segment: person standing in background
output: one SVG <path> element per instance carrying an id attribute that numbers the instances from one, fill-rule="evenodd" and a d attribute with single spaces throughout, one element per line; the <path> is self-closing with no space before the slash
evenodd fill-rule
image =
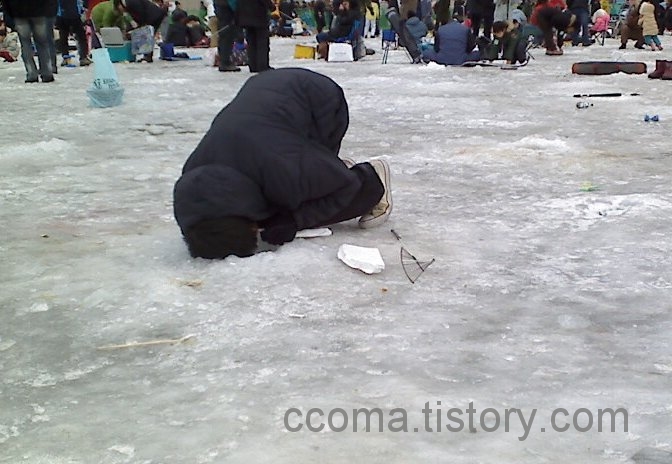
<path id="1" fill-rule="evenodd" d="M 56 65 L 57 59 L 55 36 L 56 17 L 58 10 L 58 0 L 47 0 L 45 2 L 48 6 L 48 19 L 49 21 L 48 28 L 50 32 L 49 35 L 49 50 L 51 59 L 52 69 L 53 74 L 58 74 L 58 69 Z"/>
<path id="2" fill-rule="evenodd" d="M 483 36 L 490 38 L 492 29 L 492 25 L 494 21 L 494 15 L 495 5 L 493 0 L 467 0 L 466 7 L 467 16 L 471 21 L 471 26 L 473 37 L 478 37 L 479 35 L 481 24 L 483 24 Z"/>
<path id="3" fill-rule="evenodd" d="M 29 0 L 5 0 L 4 7 L 7 14 L 13 18 L 22 48 L 21 54 L 26 72 L 25 83 L 36 83 L 40 79 L 46 83 L 54 81 L 50 45 L 53 41 L 53 29 L 48 28 L 52 23 L 56 13 L 55 1 L 51 5 L 51 1 Z M 32 45 L 33 41 L 38 57 L 39 69 L 35 64 Z"/>
<path id="4" fill-rule="evenodd" d="M 59 31 L 59 48 L 65 64 L 65 56 L 69 55 L 68 37 L 70 33 L 74 33 L 77 40 L 80 66 L 87 66 L 91 64 L 91 60 L 88 58 L 89 52 L 84 25 L 82 22 L 82 16 L 84 8 L 81 0 L 58 0 L 58 10 L 56 24 Z"/>
<path id="5" fill-rule="evenodd" d="M 219 72 L 239 72 L 241 69 L 231 62 L 231 56 L 233 49 L 233 44 L 237 30 L 235 22 L 234 9 L 236 0 L 215 0 L 214 6 L 218 25 L 216 31 L 213 31 L 213 35 L 218 34 L 218 40 Z"/>
<path id="6" fill-rule="evenodd" d="M 655 12 L 656 6 L 653 2 L 653 0 L 643 0 L 639 10 L 640 15 L 638 23 L 642 28 L 643 32 L 644 41 L 646 45 L 650 46 L 652 51 L 662 51 L 663 48 L 657 34 L 658 32 L 658 26 L 656 21 Z"/>
<path id="7" fill-rule="evenodd" d="M 378 0 L 372 0 L 370 4 L 366 5 L 365 12 L 365 19 L 366 19 L 364 31 L 364 37 L 367 38 L 371 37 L 375 37 L 376 33 L 377 26 L 377 22 L 380 16 L 380 8 Z"/>
<path id="8" fill-rule="evenodd" d="M 248 62 L 250 73 L 262 72 L 271 69 L 269 64 L 270 44 L 270 34 L 269 27 L 270 13 L 274 10 L 275 6 L 271 0 L 243 0 L 238 2 L 235 14 L 237 24 L 244 29 L 248 45 Z"/>
<path id="9" fill-rule="evenodd" d="M 590 14 L 589 10 L 590 6 L 588 0 L 568 0 L 567 5 L 569 9 L 576 17 L 576 28 L 572 37 L 572 45 L 577 46 L 581 42 L 584 47 L 592 45 L 589 31 L 590 19 Z M 581 29 L 581 33 L 579 35 L 579 28 Z"/>
<path id="10" fill-rule="evenodd" d="M 450 9 L 451 5 L 451 0 L 439 0 L 435 3 L 433 8 L 436 16 L 436 28 L 448 23 L 451 19 Z"/>
<path id="11" fill-rule="evenodd" d="M 316 0 L 314 4 L 314 9 L 316 24 L 317 33 L 321 33 L 326 26 L 326 19 L 325 15 L 326 7 L 324 0 Z"/>

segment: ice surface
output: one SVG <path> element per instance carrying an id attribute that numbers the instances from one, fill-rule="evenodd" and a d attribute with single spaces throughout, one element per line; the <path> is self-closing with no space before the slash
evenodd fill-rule
<path id="1" fill-rule="evenodd" d="M 568 47 L 563 57 L 546 57 L 538 50 L 529 66 L 513 71 L 408 65 L 403 51 L 391 51 L 388 65 L 381 65 L 380 40 L 367 42 L 379 52 L 355 64 L 292 59 L 296 39 L 272 40 L 272 66 L 303 66 L 325 73 L 344 86 L 352 121 L 341 154 L 359 161 L 382 156 L 391 163 L 396 208 L 387 226 L 361 231 L 355 222 L 333 226 L 334 236 L 296 241 L 275 252 L 217 262 L 190 259 L 172 216 L 172 189 L 184 162 L 218 112 L 248 78 L 250 73 L 221 74 L 197 61 L 116 65 L 126 93 L 122 107 L 89 109 L 86 93 L 93 69 L 60 68 L 55 84 L 25 85 L 22 64 L 0 64 L 0 99 L 3 111 L 0 138 L 0 463 L 380 463 L 635 463 L 631 458 L 672 452 L 672 320 L 669 295 L 672 284 L 671 207 L 672 149 L 670 143 L 672 83 L 640 75 L 576 76 L 569 73 L 572 62 L 605 59 L 644 60 L 650 66 L 664 54 L 633 50 L 617 51 L 614 39 L 587 49 Z M 286 432 L 282 419 L 286 409 L 408 408 L 409 426 L 423 425 L 422 408 L 439 400 L 444 408 L 517 408 L 538 411 L 533 428 L 523 442 L 520 423 L 496 432 L 332 432 Z M 629 412 L 629 432 L 541 432 L 540 428 L 555 408 L 626 408 Z M 342 242 L 379 248 L 388 265 L 384 272 L 370 277 L 348 270 L 335 256 Z M 416 256 L 433 256 L 437 260 L 414 286 L 408 282 L 398 260 L 400 246 L 388 230 L 393 226 Z M 182 337 L 194 333 L 193 343 L 100 351 L 100 346 Z M 642 96 L 592 100 L 594 107 L 577 111 L 572 93 L 637 92 Z M 660 114 L 660 124 L 642 122 L 646 114 Z M 599 188 L 585 192 L 586 182 Z"/>

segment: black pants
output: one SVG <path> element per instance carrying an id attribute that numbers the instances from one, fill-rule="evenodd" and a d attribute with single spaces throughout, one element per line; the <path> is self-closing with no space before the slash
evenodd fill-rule
<path id="1" fill-rule="evenodd" d="M 270 43 L 268 27 L 247 27 L 246 25 L 245 29 L 248 45 L 247 51 L 249 68 L 250 72 L 262 72 L 269 69 L 269 61 Z"/>
<path id="2" fill-rule="evenodd" d="M 490 38 L 494 19 L 494 12 L 489 12 L 481 14 L 475 13 L 471 15 L 472 27 L 472 32 L 474 37 L 478 37 L 481 25 L 483 22 L 483 36 Z"/>
<path id="3" fill-rule="evenodd" d="M 563 38 L 558 30 L 557 37 L 557 47 L 555 41 L 556 37 L 555 37 L 553 25 L 548 21 L 543 18 L 539 18 L 538 23 L 538 27 L 542 30 L 544 37 L 544 46 L 547 51 L 554 51 L 562 47 L 563 43 Z"/>
<path id="4" fill-rule="evenodd" d="M 383 196 L 385 192 L 384 187 L 377 173 L 369 163 L 361 163 L 353 166 L 350 170 L 357 174 L 361 182 L 361 186 L 359 190 L 348 206 L 328 220 L 321 224 L 312 225 L 309 227 L 323 227 L 359 217 L 370 212 Z"/>
<path id="5" fill-rule="evenodd" d="M 237 28 L 234 21 L 234 13 L 228 5 L 227 3 L 223 3 L 215 2 L 215 6 L 216 16 L 218 20 L 218 25 L 219 29 L 218 34 L 218 52 L 220 59 L 220 69 L 226 66 L 231 66 L 231 56 L 233 48 L 233 42 L 236 35 L 236 30 Z"/>
<path id="6" fill-rule="evenodd" d="M 77 41 L 79 55 L 80 59 L 87 57 L 89 53 L 87 40 L 83 24 L 80 18 L 69 18 L 57 17 L 56 25 L 59 31 L 59 46 L 61 54 L 65 55 L 69 54 L 68 38 L 71 33 L 75 34 Z"/>

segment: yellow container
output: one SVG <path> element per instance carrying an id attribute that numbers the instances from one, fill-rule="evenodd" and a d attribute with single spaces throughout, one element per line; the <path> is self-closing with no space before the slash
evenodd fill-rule
<path id="1" fill-rule="evenodd" d="M 295 46 L 294 59 L 315 59 L 315 52 L 316 54 L 315 46 L 302 44 L 296 44 Z"/>

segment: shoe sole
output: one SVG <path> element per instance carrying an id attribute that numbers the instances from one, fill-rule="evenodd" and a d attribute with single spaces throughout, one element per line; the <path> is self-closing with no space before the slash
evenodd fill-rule
<path id="1" fill-rule="evenodd" d="M 385 160 L 374 160 L 369 163 L 373 166 L 378 163 L 382 168 L 384 179 L 380 179 L 385 189 L 384 196 L 384 200 L 387 202 L 388 206 L 387 210 L 382 214 L 380 216 L 374 217 L 368 214 L 361 217 L 358 222 L 359 227 L 364 229 L 373 228 L 381 225 L 387 221 L 393 209 L 393 204 L 391 190 L 391 175 L 389 165 Z M 374 168 L 379 177 L 380 177 L 380 173 Z"/>

